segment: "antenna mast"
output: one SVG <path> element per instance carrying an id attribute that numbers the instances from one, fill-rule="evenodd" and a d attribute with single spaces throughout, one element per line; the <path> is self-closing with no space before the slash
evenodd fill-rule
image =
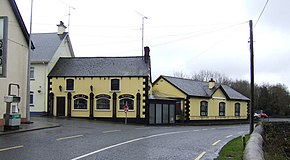
<path id="1" fill-rule="evenodd" d="M 149 19 L 147 17 L 140 13 L 136 11 L 134 12 L 138 13 L 142 18 L 142 58 L 144 54 L 144 19 Z"/>
<path id="2" fill-rule="evenodd" d="M 69 7 L 68 21 L 68 32 L 69 34 L 70 24 L 70 20 L 71 12 L 70 12 L 72 7 L 72 9 L 76 9 L 72 6 L 67 4 Z"/>

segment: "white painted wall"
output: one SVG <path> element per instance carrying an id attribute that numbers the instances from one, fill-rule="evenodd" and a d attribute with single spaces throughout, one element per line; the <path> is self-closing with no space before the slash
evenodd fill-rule
<path id="1" fill-rule="evenodd" d="M 0 0 L 0 16 L 8 16 L 8 38 L 7 61 L 7 78 L 0 78 L 0 120 L 3 120 L 3 115 L 6 110 L 6 104 L 4 101 L 4 97 L 8 92 L 8 87 L 9 83 L 16 83 L 20 85 L 20 91 L 21 101 L 19 105 L 20 110 L 22 118 L 26 118 L 26 104 L 27 78 L 28 56 L 28 45 L 26 41 L 18 23 L 10 5 L 7 0 Z M 13 88 L 12 93 L 17 94 L 17 90 Z"/>

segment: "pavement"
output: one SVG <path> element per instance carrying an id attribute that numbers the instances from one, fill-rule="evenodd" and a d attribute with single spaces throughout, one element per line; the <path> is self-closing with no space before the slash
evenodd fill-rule
<path id="1" fill-rule="evenodd" d="M 12 130 L 4 131 L 4 130 L 2 126 L 0 128 L 0 136 L 3 135 L 18 133 L 24 132 L 37 130 L 51 128 L 60 127 L 61 125 L 57 123 L 44 121 L 39 120 L 39 118 L 33 118 L 32 116 L 30 123 L 21 123 L 20 127 L 18 127 L 20 128 L 16 130 Z"/>

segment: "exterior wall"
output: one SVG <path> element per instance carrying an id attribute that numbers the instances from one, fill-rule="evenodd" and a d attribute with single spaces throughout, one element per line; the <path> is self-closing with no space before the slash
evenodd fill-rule
<path id="1" fill-rule="evenodd" d="M 213 95 L 212 98 L 190 98 L 190 120 L 207 120 L 226 119 L 247 119 L 247 102 L 245 101 L 231 100 L 226 100 L 225 96 L 219 88 Z M 202 101 L 207 101 L 208 103 L 208 116 L 200 116 L 200 102 Z M 225 105 L 225 116 L 219 116 L 219 103 L 224 101 Z M 235 116 L 235 103 L 240 103 L 240 116 Z"/>
<path id="2" fill-rule="evenodd" d="M 46 100 L 47 94 L 47 75 L 48 73 L 47 68 L 47 64 L 45 63 L 42 64 L 40 63 L 36 64 L 31 64 L 31 67 L 34 67 L 34 79 L 31 79 L 30 82 L 31 86 L 30 91 L 34 92 L 33 93 L 34 101 L 33 105 L 30 105 L 30 111 L 33 112 L 46 112 L 47 110 L 47 105 L 46 107 L 47 102 L 47 98 Z"/>
<path id="3" fill-rule="evenodd" d="M 114 92 L 117 96 L 116 105 L 116 118 L 124 118 L 125 116 L 124 110 L 120 110 L 119 105 L 120 105 L 119 98 L 120 95 L 129 94 L 134 96 L 134 110 L 129 110 L 128 114 L 128 118 L 136 118 L 137 104 L 137 93 L 140 93 L 141 97 L 140 98 L 140 118 L 145 118 L 145 112 L 143 108 L 145 104 L 146 100 L 144 88 L 145 77 L 100 77 L 76 77 L 56 78 L 54 77 L 50 79 L 50 86 L 51 90 L 50 92 L 54 94 L 53 111 L 53 115 L 56 116 L 57 114 L 57 103 L 56 101 L 57 97 L 65 97 L 66 102 L 65 103 L 66 107 L 65 108 L 65 116 L 68 116 L 69 111 L 67 105 L 68 107 L 68 94 L 69 92 L 65 90 L 66 86 L 66 79 L 74 79 L 74 91 L 70 92 L 72 97 L 76 95 L 81 94 L 85 95 L 89 97 L 92 92 L 94 95 L 93 104 L 93 117 L 98 118 L 112 118 L 113 112 L 113 96 Z M 110 96 L 110 110 L 102 110 L 96 109 L 96 100 L 95 95 L 105 94 Z M 79 110 L 81 109 L 74 109 L 74 99 L 73 97 L 70 102 L 71 104 L 71 117 L 90 117 L 90 109 L 89 105 L 90 105 L 88 97 L 88 105 L 87 109 Z M 117 92 L 110 91 L 111 87 L 111 79 L 120 79 L 120 91 L 115 91 Z M 63 91 L 60 91 L 59 87 L 60 85 Z M 90 87 L 90 86 L 93 86 L 93 92 Z"/>
<path id="4" fill-rule="evenodd" d="M 52 69 L 60 57 L 72 57 L 72 53 L 70 51 L 67 40 L 66 38 L 61 44 L 57 50 L 49 63 L 32 63 L 32 65 L 30 65 L 36 69 L 34 69 L 35 79 L 31 81 L 31 90 L 34 94 L 34 105 L 31 106 L 30 111 L 35 114 L 44 113 L 42 112 L 47 112 L 47 97 L 48 89 L 47 91 L 48 81 L 47 76 L 48 74 Z M 38 92 L 40 89 L 40 93 Z"/>
<path id="5" fill-rule="evenodd" d="M 66 40 L 65 38 L 59 47 L 56 51 L 54 55 L 48 64 L 48 72 L 46 73 L 49 73 L 55 65 L 59 58 L 60 57 L 72 57 L 72 53 L 70 51 L 68 44 L 67 37 Z"/>
<path id="6" fill-rule="evenodd" d="M 20 85 L 20 93 L 21 100 L 19 104 L 19 107 L 22 118 L 26 119 L 26 105 L 27 83 L 27 78 L 28 56 L 28 46 L 16 18 L 8 1 L 2 0 L 0 3 L 0 16 L 8 16 L 8 33 L 7 56 L 7 74 L 5 78 L 1 77 L 0 80 L 0 127 L 3 123 L 3 115 L 6 111 L 6 103 L 4 102 L 4 98 L 8 93 L 8 87 L 9 83 L 15 83 Z M 17 90 L 13 87 L 12 93 L 17 94 Z"/>
<path id="7" fill-rule="evenodd" d="M 184 99 L 186 98 L 186 94 L 185 94 L 172 85 L 162 78 L 160 78 L 159 81 L 156 82 L 153 87 L 153 91 L 156 91 L 167 94 L 167 95 L 171 95 L 176 98 L 184 98 Z"/>

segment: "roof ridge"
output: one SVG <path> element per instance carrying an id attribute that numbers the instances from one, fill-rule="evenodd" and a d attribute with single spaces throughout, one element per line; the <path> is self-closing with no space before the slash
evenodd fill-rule
<path id="1" fill-rule="evenodd" d="M 160 76 L 166 77 L 179 79 L 192 81 L 195 82 L 208 83 L 207 81 L 203 81 L 191 79 L 189 78 L 178 77 L 170 76 L 162 75 Z M 219 84 L 219 83 L 218 82 L 218 84 Z"/>

